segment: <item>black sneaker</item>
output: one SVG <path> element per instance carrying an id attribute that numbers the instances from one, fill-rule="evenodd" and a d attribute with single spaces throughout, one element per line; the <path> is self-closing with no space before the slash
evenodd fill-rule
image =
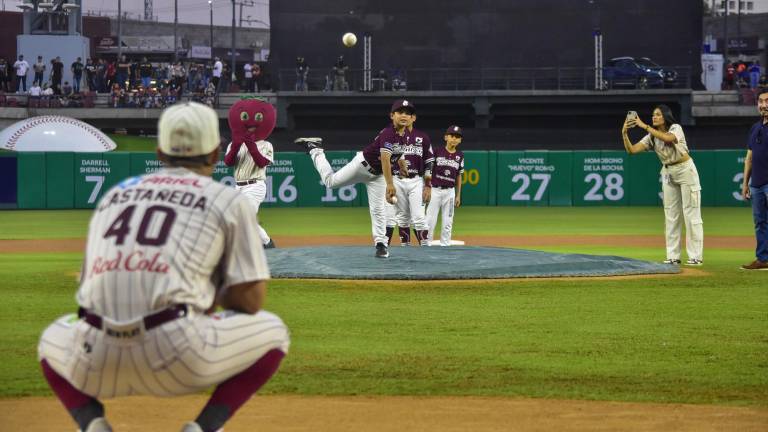
<path id="1" fill-rule="evenodd" d="M 267 244 L 263 245 L 263 248 L 266 249 L 276 248 L 276 246 L 273 240 L 274 239 L 270 239 L 270 240 Z"/>
<path id="2" fill-rule="evenodd" d="M 302 137 L 295 140 L 294 139 L 294 143 L 300 146 L 309 154 L 311 150 L 318 148 L 322 148 L 322 138 L 316 137 Z"/>
<path id="3" fill-rule="evenodd" d="M 383 243 L 377 243 L 376 246 L 376 251 L 375 256 L 378 258 L 388 258 L 389 255 L 387 246 Z"/>
<path id="4" fill-rule="evenodd" d="M 679 265 L 681 264 L 681 260 L 677 259 L 667 259 L 663 261 L 663 264 L 675 265 Z"/>

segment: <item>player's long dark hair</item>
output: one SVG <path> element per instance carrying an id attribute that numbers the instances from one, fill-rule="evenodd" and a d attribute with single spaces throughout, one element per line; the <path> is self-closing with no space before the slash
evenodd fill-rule
<path id="1" fill-rule="evenodd" d="M 664 104 L 660 104 L 653 109 L 659 109 L 665 122 L 665 127 L 668 131 L 670 127 L 677 122 L 674 116 L 670 107 Z"/>

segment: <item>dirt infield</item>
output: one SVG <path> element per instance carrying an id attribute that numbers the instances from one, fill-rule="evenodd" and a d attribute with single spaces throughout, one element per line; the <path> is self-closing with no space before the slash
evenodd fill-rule
<path id="1" fill-rule="evenodd" d="M 256 396 L 247 403 L 227 425 L 226 432 L 247 431 L 337 432 L 468 431 L 649 431 L 705 432 L 710 431 L 765 431 L 768 424 L 768 409 L 672 404 L 657 404 L 531 399 L 462 397 L 344 397 Z M 182 423 L 194 418 L 205 402 L 205 396 L 194 395 L 180 398 L 164 399 L 133 397 L 106 401 L 107 412 L 115 431 L 178 431 Z M 0 400 L 0 430 L 13 431 L 43 432 L 74 429 L 75 425 L 55 398 L 36 398 Z"/>
<path id="2" fill-rule="evenodd" d="M 602 236 L 575 235 L 568 236 L 461 236 L 461 240 L 472 246 L 498 246 L 524 248 L 577 245 L 641 247 L 660 247 L 660 255 L 664 253 L 664 236 L 630 236 L 626 235 Z M 20 240 L 0 240 L 0 253 L 75 252 L 83 252 L 85 245 L 85 238 L 72 238 L 68 239 Z M 371 243 L 370 236 L 314 236 L 310 237 L 294 236 L 277 236 L 273 238 L 279 247 L 315 246 L 320 245 L 363 245 Z M 705 241 L 707 247 L 742 249 L 749 251 L 754 248 L 755 240 L 753 236 L 708 236 Z"/>

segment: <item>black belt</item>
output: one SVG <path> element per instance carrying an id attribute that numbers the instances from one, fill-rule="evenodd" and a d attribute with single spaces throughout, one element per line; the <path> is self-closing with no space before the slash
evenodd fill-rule
<path id="1" fill-rule="evenodd" d="M 382 173 L 376 171 L 366 160 L 361 161 L 361 165 L 367 169 L 370 173 L 374 175 L 378 175 Z"/>
<path id="2" fill-rule="evenodd" d="M 431 186 L 434 188 L 443 189 L 452 189 L 456 187 L 454 186 L 433 186 L 435 185 Z"/>
<path id="3" fill-rule="evenodd" d="M 186 316 L 188 311 L 188 306 L 185 304 L 177 304 L 179 305 L 174 305 L 155 313 L 147 315 L 143 318 L 144 328 L 147 331 L 173 320 Z M 78 317 L 84 319 L 85 322 L 98 329 L 103 331 L 103 322 L 102 317 L 87 310 L 87 309 L 80 307 L 78 310 Z"/>
<path id="4" fill-rule="evenodd" d="M 244 181 L 240 181 L 236 182 L 236 185 L 239 186 L 245 186 L 251 184 L 253 184 L 261 180 L 259 179 L 251 179 Z"/>

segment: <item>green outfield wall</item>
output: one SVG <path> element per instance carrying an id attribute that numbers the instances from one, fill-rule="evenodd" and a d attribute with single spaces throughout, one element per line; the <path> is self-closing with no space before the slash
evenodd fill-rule
<path id="1" fill-rule="evenodd" d="M 661 204 L 660 162 L 654 153 L 645 153 L 631 156 L 621 151 L 466 151 L 462 193 L 464 205 L 521 206 L 646 206 Z M 24 209 L 49 209 L 92 208 L 104 192 L 124 178 L 153 172 L 163 167 L 153 153 L 86 153 L 51 152 L 47 153 L 16 153 L 17 164 L 16 207 Z M 264 207 L 329 207 L 366 205 L 367 197 L 364 184 L 331 189 L 322 185 L 309 157 L 303 153 L 281 152 L 275 154 L 275 162 L 268 168 L 267 191 Z M 702 201 L 705 206 L 748 206 L 740 196 L 745 151 L 716 150 L 692 152 L 702 185 Z M 333 151 L 326 154 L 334 170 L 342 167 L 354 157 L 354 151 Z M 214 172 L 215 180 L 234 186 L 233 170 L 220 161 Z"/>

